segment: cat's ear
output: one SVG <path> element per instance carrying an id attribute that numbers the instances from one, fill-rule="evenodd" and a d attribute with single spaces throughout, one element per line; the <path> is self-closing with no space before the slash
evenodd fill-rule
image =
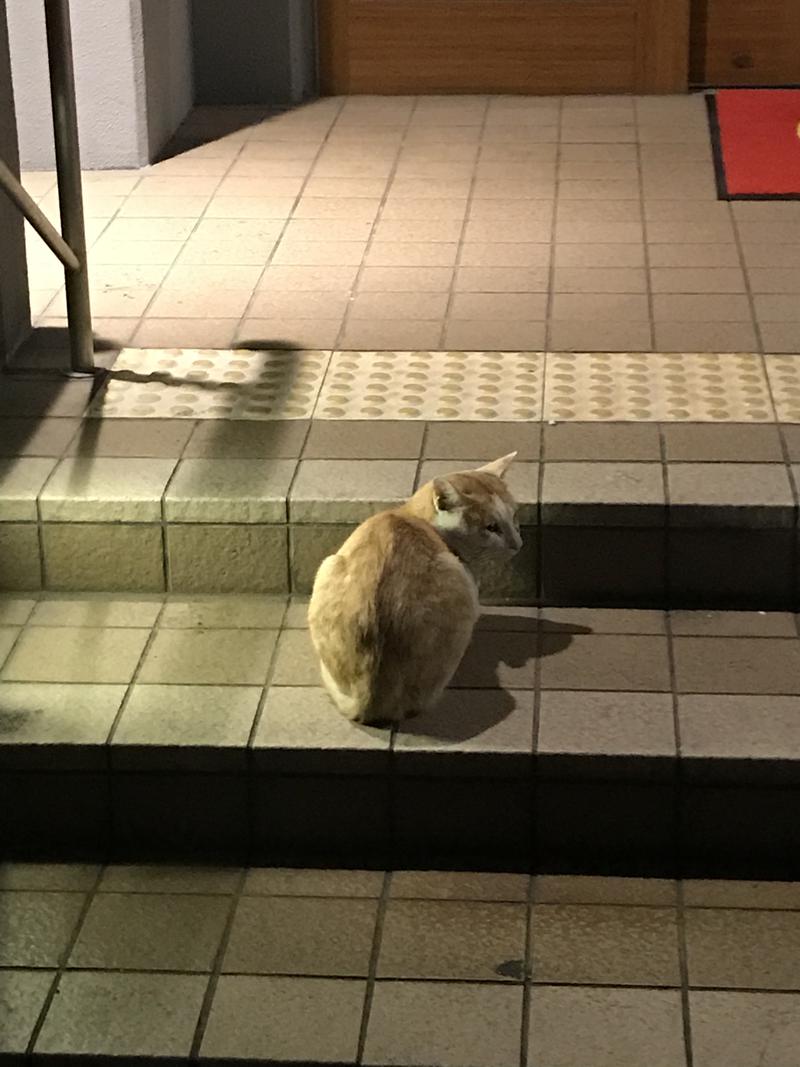
<path id="1" fill-rule="evenodd" d="M 481 473 L 487 473 L 499 478 L 503 479 L 510 466 L 516 458 L 518 453 L 515 451 L 488 464 L 478 469 Z"/>
<path id="2" fill-rule="evenodd" d="M 440 477 L 433 480 L 433 499 L 435 508 L 437 512 L 452 512 L 462 504 L 460 495 L 452 483 L 445 478 Z"/>

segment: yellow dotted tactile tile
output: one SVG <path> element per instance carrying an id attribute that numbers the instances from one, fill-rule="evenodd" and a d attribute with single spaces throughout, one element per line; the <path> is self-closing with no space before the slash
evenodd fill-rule
<path id="1" fill-rule="evenodd" d="M 334 352 L 315 412 L 315 417 L 321 419 L 408 419 L 487 421 L 540 420 L 542 408 L 544 357 L 542 353 L 522 352 L 391 351 L 387 352 Z"/>
<path id="2" fill-rule="evenodd" d="M 761 356 L 756 354 L 584 353 L 548 353 L 546 360 L 544 419 L 559 421 L 652 421 L 753 422 L 774 421 L 774 414 Z"/>
<path id="3" fill-rule="evenodd" d="M 176 349 L 172 350 L 124 349 L 115 361 L 105 387 L 94 400 L 89 411 L 90 417 L 225 419 L 242 420 L 304 419 L 311 416 L 330 357 L 329 352 Z"/>
<path id="4" fill-rule="evenodd" d="M 768 379 L 771 387 L 778 419 L 784 422 L 800 422 L 800 355 L 766 355 L 765 360 Z"/>

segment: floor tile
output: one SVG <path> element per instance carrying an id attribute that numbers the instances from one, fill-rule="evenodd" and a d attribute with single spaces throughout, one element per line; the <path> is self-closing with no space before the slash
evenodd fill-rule
<path id="1" fill-rule="evenodd" d="M 37 765 L 43 769 L 87 769 L 104 769 L 106 764 L 105 744 L 125 693 L 125 685 L 63 685 L 2 682 L 0 688 L 0 760 L 24 761 L 24 765 Z"/>
<path id="2" fill-rule="evenodd" d="M 115 364 L 115 375 L 95 400 L 91 414 L 95 416 L 153 417 L 217 419 L 222 418 L 262 420 L 305 418 L 310 416 L 329 357 L 323 352 L 240 350 L 215 352 L 187 349 L 175 351 L 149 351 L 130 349 L 122 351 Z M 156 383 L 143 394 L 138 380 L 145 375 Z"/>
<path id="3" fill-rule="evenodd" d="M 280 635 L 271 680 L 272 686 L 318 686 L 320 681 L 318 660 L 307 630 L 285 630 Z"/>
<path id="4" fill-rule="evenodd" d="M 138 678 L 143 683 L 243 685 L 261 685 L 265 680 L 277 636 L 274 630 L 173 630 L 165 629 L 157 632 L 144 660 Z"/>
<path id="5" fill-rule="evenodd" d="M 661 464 L 642 463 L 572 462 L 551 462 L 545 466 L 541 491 L 542 521 L 553 525 L 590 525 L 601 512 L 604 524 L 657 526 L 663 523 L 665 500 Z"/>
<path id="6" fill-rule="evenodd" d="M 286 520 L 286 497 L 295 472 L 295 460 L 272 460 L 268 465 L 259 459 L 187 459 L 180 462 L 164 496 L 164 514 L 167 522 L 209 522 L 274 523 Z"/>
<path id="7" fill-rule="evenodd" d="M 329 460 L 302 460 L 292 487 L 289 502 L 290 520 L 294 522 L 360 522 L 379 511 L 397 505 L 412 495 L 416 464 L 412 461 L 390 460 L 373 460 L 353 461 L 346 464 Z"/>
<path id="8" fill-rule="evenodd" d="M 691 991 L 690 996 L 694 1061 L 697 1067 L 749 1067 L 761 1060 L 777 1067 L 792 1067 L 796 1057 L 797 1033 L 800 1026 L 800 998 L 794 995 L 778 994 Z"/>
<path id="9" fill-rule="evenodd" d="M 12 1056 L 16 1054 L 22 1056 L 25 1052 L 54 977 L 54 972 L 46 971 L 18 970 L 0 972 L 0 1014 L 3 1019 L 3 1026 L 0 1032 L 0 1054 Z"/>
<path id="10" fill-rule="evenodd" d="M 676 917 L 672 908 L 629 908 L 617 906 L 535 905 L 532 920 L 533 978 L 536 983 L 565 983 L 583 985 L 621 985 L 679 986 L 680 982 Z"/>
<path id="11" fill-rule="evenodd" d="M 443 460 L 464 461 L 473 459 L 475 455 L 493 457 L 496 453 L 504 455 L 515 450 L 521 463 L 539 459 L 539 427 L 528 423 L 491 423 L 435 422 L 428 427 L 424 445 L 424 459 L 429 460 Z"/>
<path id="12" fill-rule="evenodd" d="M 481 901 L 488 902 L 527 902 L 529 880 L 526 875 L 437 871 L 397 871 L 392 876 L 390 887 L 391 898 L 396 899 Z"/>
<path id="13" fill-rule="evenodd" d="M 685 912 L 689 982 L 691 987 L 704 987 L 779 990 L 797 990 L 800 986 L 800 968 L 798 964 L 798 941 L 800 937 L 800 915 L 794 912 L 757 911 L 691 908 Z"/>
<path id="14" fill-rule="evenodd" d="M 200 1059 L 212 1057 L 228 1058 L 233 1057 L 254 1061 L 334 1063 L 356 1062 L 366 986 L 365 982 L 303 978 L 256 977 L 223 975 L 217 987 L 200 1052 Z"/>
<path id="15" fill-rule="evenodd" d="M 639 294 L 647 292 L 647 276 L 642 268 L 615 268 L 557 267 L 554 276 L 554 291 L 559 294 L 568 294 L 581 293 L 594 294 L 607 293 Z"/>
<path id="16" fill-rule="evenodd" d="M 188 1057 L 208 981 L 207 976 L 194 975 L 138 974 L 86 972 L 64 974 L 36 1044 L 37 1054 L 59 1055 Z"/>
<path id="17" fill-rule="evenodd" d="M 548 357 L 544 418 L 548 420 L 603 421 L 736 421 L 770 421 L 771 401 L 760 357 L 756 355 L 672 354 L 651 355 L 594 353 L 571 354 L 560 353 Z"/>
<path id="18" fill-rule="evenodd" d="M 661 454 L 659 434 L 657 426 L 653 424 L 617 423 L 611 431 L 607 426 L 595 423 L 561 423 L 544 427 L 544 458 L 549 461 L 593 461 L 620 462 L 641 461 L 660 462 Z"/>
<path id="19" fill-rule="evenodd" d="M 796 690 L 796 678 L 800 669 L 800 643 L 796 640 L 778 640 L 766 641 L 756 638 L 740 638 L 676 637 L 673 643 L 675 659 L 676 684 L 679 692 L 690 693 L 794 694 Z"/>
<path id="20" fill-rule="evenodd" d="M 449 292 L 453 279 L 453 269 L 449 267 L 408 267 L 366 266 L 359 272 L 358 287 L 360 292 L 376 292 L 380 293 L 399 292 Z"/>
<path id="21" fill-rule="evenodd" d="M 313 772 L 337 769 L 339 773 L 361 769 L 380 771 L 386 770 L 390 737 L 387 731 L 355 724 L 337 712 L 323 688 L 304 686 L 281 687 L 273 685 L 269 690 L 257 730 L 253 738 L 253 755 L 258 765 L 276 770 Z"/>
<path id="22" fill-rule="evenodd" d="M 180 755 L 185 752 L 187 770 L 217 769 L 222 765 L 244 767 L 245 751 L 261 695 L 260 687 L 172 685 L 136 685 L 133 689 L 114 734 L 110 758 L 117 767 L 138 767 L 153 769 L 158 762 L 169 769 L 181 765 Z M 212 749 L 206 757 L 202 749 Z"/>
<path id="23" fill-rule="evenodd" d="M 679 636 L 764 637 L 782 637 L 791 638 L 796 636 L 795 618 L 791 613 L 755 611 L 729 611 L 675 610 L 670 613 L 672 634 Z"/>
<path id="24" fill-rule="evenodd" d="M 629 691 L 670 692 L 666 641 L 654 636 L 573 635 L 565 647 L 563 636 L 544 634 L 542 638 L 541 684 L 544 689 L 576 689 Z"/>
<path id="25" fill-rule="evenodd" d="M 368 1025 L 364 1060 L 366 1064 L 402 1063 L 415 1067 L 423 1067 L 433 1062 L 443 1067 L 458 1067 L 467 1062 L 476 1067 L 503 1067 L 518 1060 L 522 1013 L 522 990 L 485 984 L 412 982 L 379 982 L 376 986 Z"/>
<path id="26" fill-rule="evenodd" d="M 57 642 L 53 640 L 54 631 L 46 627 L 35 627 L 25 631 L 17 643 L 2 672 L 3 681 L 82 683 L 127 683 L 132 678 L 149 635 L 149 630 L 136 628 L 120 629 L 79 628 L 65 627 L 59 629 Z"/>
<path id="27" fill-rule="evenodd" d="M 664 614 L 657 610 L 628 609 L 584 608 L 575 607 L 559 608 L 549 606 L 545 608 L 538 624 L 544 632 L 552 631 L 556 633 L 625 634 L 659 635 L 666 633 L 665 618 Z"/>
<path id="28" fill-rule="evenodd" d="M 795 391 L 800 380 L 800 360 L 792 356 L 772 355 L 765 359 L 766 370 L 775 401 L 775 410 L 779 421 L 792 422 L 800 422 L 800 405 Z"/>
<path id="29" fill-rule="evenodd" d="M 163 601 L 160 596 L 145 597 L 125 596 L 116 596 L 105 594 L 86 594 L 74 596 L 51 594 L 37 603 L 31 617 L 31 625 L 44 626 L 144 628 L 153 626 L 161 610 Z"/>
<path id="30" fill-rule="evenodd" d="M 37 499 L 56 465 L 56 460 L 52 458 L 23 457 L 4 460 L 0 460 L 0 521 L 35 521 L 37 517 Z"/>
<path id="31" fill-rule="evenodd" d="M 210 971 L 221 939 L 229 908 L 228 900 L 221 896 L 103 893 L 94 897 L 69 960 L 68 967 L 108 970 L 145 970 Z"/>
<path id="32" fill-rule="evenodd" d="M 368 421 L 328 422 L 317 421 L 312 425 L 303 452 L 304 459 L 418 459 L 422 444 L 424 424 L 412 422 L 385 422 L 377 423 Z"/>
<path id="33" fill-rule="evenodd" d="M 580 988 L 543 986 L 535 989 L 532 997 L 528 1059 L 529 1067 L 573 1067 L 590 1062 L 595 1067 L 638 1067 L 643 1062 L 658 1063 L 660 1067 L 686 1067 L 681 1001 L 679 992 L 664 990 Z"/>
<path id="34" fill-rule="evenodd" d="M 340 343 L 342 347 L 352 349 L 427 348 L 435 348 L 440 345 L 444 326 L 442 320 L 420 321 L 416 319 L 395 319 L 365 320 L 352 318 L 348 320 L 342 333 Z"/>
<path id="35" fill-rule="evenodd" d="M 521 981 L 524 966 L 526 909 L 519 904 L 458 901 L 404 901 L 393 899 L 389 904 L 384 920 L 377 974 L 378 978 L 492 980 L 514 978 Z"/>
<path id="36" fill-rule="evenodd" d="M 132 337 L 132 343 L 141 348 L 165 348 L 188 347 L 226 349 L 233 344 L 239 318 L 153 318 L 148 316 L 142 319 Z"/>
<path id="37" fill-rule="evenodd" d="M 295 420 L 264 422 L 203 420 L 190 429 L 191 436 L 183 454 L 185 458 L 226 459 L 285 459 L 299 457 L 310 425 L 306 421 Z"/>
<path id="38" fill-rule="evenodd" d="M 677 902 L 677 883 L 658 878 L 537 875 L 534 880 L 533 898 L 536 903 L 595 905 L 665 906 L 674 906 Z"/>
<path id="39" fill-rule="evenodd" d="M 667 467 L 668 488 L 670 503 L 670 521 L 675 525 L 724 525 L 793 526 L 795 513 L 794 497 L 786 469 L 782 464 L 728 463 L 672 463 Z"/>
<path id="40" fill-rule="evenodd" d="M 545 325 L 543 321 L 531 320 L 466 320 L 450 319 L 445 329 L 444 342 L 447 347 L 454 349 L 483 349 L 490 353 L 512 349 L 529 350 L 544 347 L 545 337 Z"/>
<path id="41" fill-rule="evenodd" d="M 626 269 L 643 268 L 645 264 L 644 246 L 627 243 L 602 243 L 584 244 L 559 243 L 554 246 L 554 258 L 556 267 L 560 269 Z"/>
<path id="42" fill-rule="evenodd" d="M 563 320 L 574 321 L 583 319 L 593 322 L 600 320 L 610 319 L 616 322 L 640 322 L 649 320 L 648 300 L 645 295 L 611 292 L 590 293 L 585 291 L 577 292 L 557 292 L 553 296 L 551 315 L 554 320 Z"/>
<path id="43" fill-rule="evenodd" d="M 5 456 L 60 456 L 80 425 L 77 419 L 43 417 L 38 419 L 18 418 L 8 418 L 3 421 L 3 437 L 0 443 L 0 453 Z"/>
<path id="44" fill-rule="evenodd" d="M 264 897 L 242 897 L 238 906 L 223 964 L 223 973 L 277 974 L 342 977 L 367 977 L 377 911 L 377 901 L 356 900 Z"/>
<path id="45" fill-rule="evenodd" d="M 497 631 L 476 634 L 454 676 L 452 685 L 458 688 L 481 689 L 506 689 L 521 690 L 534 688 L 537 652 L 537 635 L 531 632 L 513 633 Z"/>
<path id="46" fill-rule="evenodd" d="M 729 322 L 666 322 L 656 321 L 654 328 L 656 349 L 675 351 L 725 352 L 749 353 L 759 349 L 758 339 L 751 321 Z M 759 410 L 769 410 L 761 406 Z"/>
<path id="47" fill-rule="evenodd" d="M 171 596 L 166 603 L 159 621 L 160 626 L 167 628 L 231 629 L 235 628 L 250 629 L 279 629 L 286 609 L 286 599 L 282 597 L 268 597 L 252 595 L 230 595 L 223 597 L 196 597 L 186 598 Z"/>
<path id="48" fill-rule="evenodd" d="M 23 863 L 7 862 L 0 865 L 0 890 L 46 890 L 87 891 L 93 888 L 99 872 L 99 867 L 89 864 L 45 863 Z"/>
<path id="49" fill-rule="evenodd" d="M 649 323 L 603 322 L 594 323 L 587 321 L 553 320 L 550 324 L 548 346 L 561 352 L 584 352 L 597 348 L 607 352 L 648 351 L 652 348 L 652 331 Z"/>
<path id="50" fill-rule="evenodd" d="M 351 319 L 406 320 L 416 317 L 420 319 L 437 321 L 443 319 L 446 313 L 448 301 L 448 293 L 370 293 L 358 293 L 351 301 L 349 314 Z"/>
<path id="51" fill-rule="evenodd" d="M 384 873 L 377 871 L 335 870 L 315 870 L 268 868 L 254 868 L 247 873 L 244 889 L 245 895 L 288 896 L 310 897 L 379 898 L 384 882 Z"/>
<path id="52" fill-rule="evenodd" d="M 21 891 L 0 894 L 0 920 L 4 934 L 0 949 L 0 965 L 4 967 L 57 967 L 66 951 L 82 910 L 85 898 L 83 893 Z"/>
<path id="53" fill-rule="evenodd" d="M 217 868 L 193 866 L 139 865 L 109 865 L 104 870 L 98 891 L 104 893 L 204 894 L 231 894 L 235 889 L 240 875 L 236 868 Z"/>
<path id="54" fill-rule="evenodd" d="M 193 429 L 188 424 L 167 420 L 147 419 L 127 419 L 123 420 L 85 420 L 69 445 L 67 455 L 87 458 L 97 456 L 124 458 L 179 458 Z"/>
<path id="55" fill-rule="evenodd" d="M 651 269 L 678 268 L 724 268 L 731 269 L 739 267 L 739 253 L 736 245 L 723 243 L 693 244 L 659 244 L 651 243 L 648 247 L 648 258 Z"/>
<path id="56" fill-rule="evenodd" d="M 723 695 L 686 695 L 679 698 L 679 714 L 682 754 L 690 758 L 715 758 L 749 760 L 768 759 L 794 760 L 800 758 L 800 700 L 794 697 L 769 696 L 753 697 Z"/>
<path id="57" fill-rule="evenodd" d="M 541 701 L 537 752 L 541 754 L 593 753 L 617 756 L 627 754 L 669 757 L 676 757 L 676 748 L 672 698 L 670 694 L 594 693 L 590 691 L 580 693 L 552 691 L 541 694 Z"/>
<path id="58" fill-rule="evenodd" d="M 161 516 L 161 497 L 175 465 L 173 459 L 87 458 L 62 459 L 40 496 L 39 507 L 43 521 L 82 522 L 145 522 L 159 521 Z"/>
<path id="59" fill-rule="evenodd" d="M 724 425 L 712 426 L 673 423 L 663 426 L 667 462 L 714 462 L 783 463 L 783 454 L 777 427 L 764 425 Z"/>

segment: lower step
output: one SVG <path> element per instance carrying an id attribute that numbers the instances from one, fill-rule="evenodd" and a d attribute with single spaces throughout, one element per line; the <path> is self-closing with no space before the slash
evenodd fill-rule
<path id="1" fill-rule="evenodd" d="M 0 627 L 0 852 L 14 858 L 206 860 L 310 866 L 403 867 L 635 874 L 795 877 L 800 873 L 800 647 L 795 616 L 787 614 L 488 608 L 442 707 L 394 732 L 353 726 L 334 711 L 320 687 L 301 602 L 258 598 L 45 598 L 0 600 L 5 625 Z"/>

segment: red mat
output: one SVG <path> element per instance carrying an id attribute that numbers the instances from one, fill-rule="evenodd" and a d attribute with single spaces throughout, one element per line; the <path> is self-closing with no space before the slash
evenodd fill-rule
<path id="1" fill-rule="evenodd" d="M 800 89 L 719 90 L 713 100 L 712 112 L 716 114 L 715 149 L 721 196 L 729 199 L 800 199 Z"/>

